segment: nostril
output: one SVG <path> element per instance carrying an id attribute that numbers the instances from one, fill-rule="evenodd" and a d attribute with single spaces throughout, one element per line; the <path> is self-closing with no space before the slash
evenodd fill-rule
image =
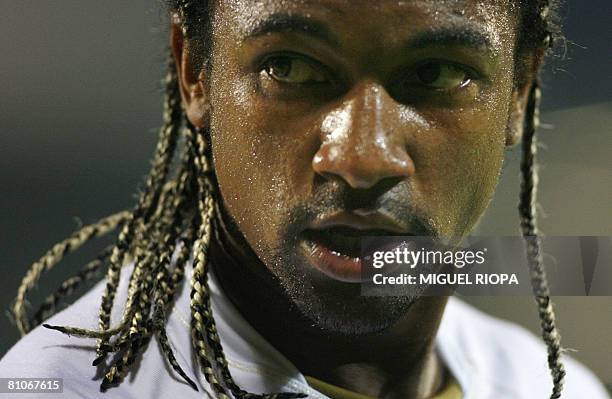
<path id="1" fill-rule="evenodd" d="M 398 149 L 393 150 L 388 147 L 375 149 L 370 151 L 357 151 L 352 148 L 346 148 L 336 145 L 324 144 L 314 156 L 312 162 L 313 171 L 327 179 L 340 178 L 353 188 L 358 189 L 367 189 L 377 184 L 382 180 L 392 178 L 404 179 L 414 174 L 415 168 L 414 163 L 406 152 L 401 153 Z"/>
<path id="2" fill-rule="evenodd" d="M 340 157 L 346 157 L 347 154 L 343 154 L 343 152 L 338 146 L 334 145 L 323 145 L 315 155 L 314 155 L 312 163 L 316 171 L 318 167 L 321 170 L 332 167 L 334 166 L 332 165 L 341 161 Z"/>
<path id="3" fill-rule="evenodd" d="M 316 153 L 313 158 L 312 163 L 313 169 L 318 172 L 322 172 L 327 166 L 328 160 L 328 149 L 324 146 L 322 146 Z"/>
<path id="4" fill-rule="evenodd" d="M 414 162 L 407 152 L 398 150 L 388 155 L 389 158 L 388 162 L 391 167 L 392 171 L 389 177 L 395 176 L 393 175 L 408 177 L 414 175 L 415 171 L 415 166 Z"/>

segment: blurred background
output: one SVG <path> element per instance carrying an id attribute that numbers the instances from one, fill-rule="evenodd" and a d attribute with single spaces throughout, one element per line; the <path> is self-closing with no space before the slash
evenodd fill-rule
<path id="1" fill-rule="evenodd" d="M 76 0 L 0 0 L 0 237 L 0 358 L 19 337 L 7 314 L 25 269 L 48 249 L 79 226 L 133 205 L 135 193 L 143 184 L 161 120 L 161 80 L 167 37 L 163 13 L 155 0 L 110 1 Z M 542 121 L 545 125 L 540 135 L 544 147 L 541 153 L 541 229 L 548 235 L 612 235 L 612 101 L 609 15 L 612 7 L 609 0 L 567 1 L 562 11 L 568 41 L 566 58 L 553 60 L 546 66 Z M 605 383 L 612 387 L 612 297 L 555 297 L 555 302 L 564 346 L 572 350 L 571 354 L 589 366 Z M 510 150 L 495 199 L 477 230 L 482 235 L 519 235 L 517 213 L 519 148 Z M 466 298 L 470 302 L 492 314 L 515 321 L 537 333 L 539 325 L 533 298 L 510 297 L 502 298 Z M 67 262 L 44 278 L 43 288 L 32 297 L 35 303 L 73 273 L 105 243 L 90 244 L 83 253 L 69 257 Z"/>

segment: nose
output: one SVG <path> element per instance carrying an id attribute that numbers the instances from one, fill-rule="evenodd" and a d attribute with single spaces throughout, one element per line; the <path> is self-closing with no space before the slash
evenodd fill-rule
<path id="1" fill-rule="evenodd" d="M 369 82 L 356 87 L 348 93 L 341 104 L 326 114 L 321 122 L 322 144 L 312 159 L 312 166 L 315 172 L 327 178 L 341 178 L 353 188 L 367 190 L 387 178 L 405 178 L 414 174 L 415 166 L 406 149 L 406 125 L 402 123 L 400 105 L 390 97 L 383 87 L 375 83 Z"/>

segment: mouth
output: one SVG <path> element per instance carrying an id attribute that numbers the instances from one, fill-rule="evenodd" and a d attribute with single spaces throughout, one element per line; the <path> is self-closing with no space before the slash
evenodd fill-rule
<path id="1" fill-rule="evenodd" d="M 365 237 L 382 236 L 407 236 L 412 234 L 403 231 L 397 225 L 388 223 L 380 218 L 372 217 L 355 217 L 344 214 L 321 222 L 302 232 L 301 243 L 310 265 L 328 277 L 341 282 L 356 283 L 363 282 L 366 277 L 362 275 L 362 269 L 363 263 L 362 242 Z"/>

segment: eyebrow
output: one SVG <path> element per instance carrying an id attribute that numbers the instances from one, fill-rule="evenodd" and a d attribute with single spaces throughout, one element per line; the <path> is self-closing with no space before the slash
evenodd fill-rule
<path id="1" fill-rule="evenodd" d="M 403 47 L 407 49 L 435 47 L 448 47 L 452 46 L 472 48 L 482 52 L 495 53 L 499 47 L 496 40 L 486 33 L 486 29 L 479 25 L 465 25 L 449 27 L 438 27 L 418 34 L 407 41 Z M 275 33 L 295 32 L 307 35 L 318 39 L 333 47 L 340 47 L 339 41 L 326 24 L 313 18 L 295 14 L 283 13 L 273 13 L 262 19 L 257 21 L 244 30 L 242 39 L 247 40 Z"/>
<path id="2" fill-rule="evenodd" d="M 325 24 L 317 20 L 303 16 L 284 13 L 274 13 L 256 22 L 251 26 L 247 28 L 243 35 L 243 40 L 251 39 L 267 35 L 273 33 L 278 33 L 295 32 L 304 34 L 318 39 L 334 47 L 339 47 L 339 42 L 336 37 Z"/>
<path id="3" fill-rule="evenodd" d="M 487 31 L 483 27 L 461 26 L 459 27 L 446 27 L 438 28 L 418 34 L 416 37 L 410 39 L 405 46 L 407 48 L 422 48 L 442 46 L 453 46 L 470 47 L 481 51 L 494 52 L 498 49 L 497 41 L 492 38 L 489 34 L 483 32 Z"/>

